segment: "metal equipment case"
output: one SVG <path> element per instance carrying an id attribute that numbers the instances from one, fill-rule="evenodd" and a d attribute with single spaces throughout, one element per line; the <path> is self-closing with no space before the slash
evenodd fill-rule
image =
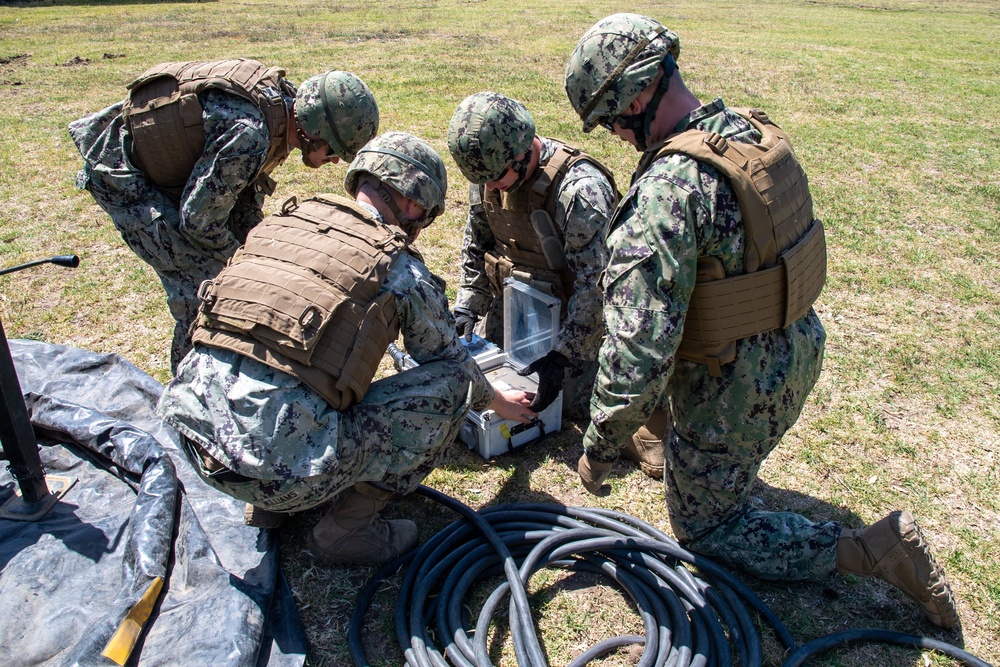
<path id="1" fill-rule="evenodd" d="M 477 363 L 494 386 L 503 390 L 515 389 L 536 392 L 538 380 L 536 373 L 525 377 L 518 376 L 517 372 L 552 349 L 559 325 L 560 300 L 515 280 L 507 280 L 504 290 L 504 349 L 500 348 L 478 337 L 468 344 Z M 481 412 L 470 411 L 459 433 L 459 438 L 486 459 L 508 452 L 536 440 L 545 434 L 560 431 L 563 399 L 561 391 L 555 401 L 539 414 L 538 418 L 527 424 L 500 419 L 492 409 Z"/>
<path id="2" fill-rule="evenodd" d="M 517 389 L 529 392 L 536 392 L 538 380 L 536 373 L 522 378 L 517 372 L 552 349 L 553 343 L 559 328 L 560 300 L 516 280 L 507 279 L 504 290 L 504 349 L 476 335 L 470 343 L 461 339 L 486 376 L 496 388 L 503 390 Z M 470 411 L 460 430 L 459 439 L 486 459 L 505 453 L 529 443 L 548 433 L 561 431 L 561 420 L 563 396 L 561 390 L 556 399 L 529 424 L 500 419 L 492 409 L 481 412 Z M 390 344 L 388 351 L 397 369 L 404 370 L 415 366 L 416 362 L 394 344 Z"/>

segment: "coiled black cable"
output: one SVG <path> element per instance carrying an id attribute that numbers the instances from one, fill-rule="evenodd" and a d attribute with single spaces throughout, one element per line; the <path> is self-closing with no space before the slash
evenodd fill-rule
<path id="1" fill-rule="evenodd" d="M 866 642 L 871 643 L 881 643 L 918 648 L 930 649 L 953 658 L 973 667 L 991 667 L 990 664 L 952 645 L 934 639 L 878 629 L 859 629 L 843 631 L 819 638 L 797 648 L 786 659 L 782 667 L 799 667 L 805 664 L 808 659 L 841 645 Z"/>
<path id="2" fill-rule="evenodd" d="M 397 637 L 409 667 L 485 667 L 490 664 L 487 642 L 489 625 L 502 602 L 509 597 L 509 625 L 517 663 L 524 667 L 543 667 L 548 663 L 531 614 L 525 585 L 535 571 L 549 566 L 603 574 L 617 582 L 635 602 L 644 626 L 645 636 L 614 637 L 597 643 L 575 659 L 568 667 L 580 667 L 621 647 L 631 645 L 644 645 L 640 667 L 749 666 L 762 664 L 762 646 L 749 609 L 763 617 L 790 654 L 783 667 L 798 667 L 811 657 L 845 643 L 871 641 L 934 649 L 974 667 L 991 667 L 981 660 L 944 642 L 882 630 L 855 630 L 833 634 L 799 647 L 783 623 L 746 585 L 708 559 L 683 549 L 675 540 L 642 520 L 610 510 L 545 504 L 502 505 L 475 511 L 456 500 L 422 485 L 417 492 L 456 511 L 462 518 L 439 532 L 420 548 L 381 568 L 361 592 L 349 623 L 349 650 L 356 666 L 368 667 L 360 635 L 365 615 L 381 583 L 404 566 L 409 566 L 402 582 L 395 615 Z M 463 599 L 477 581 L 503 573 L 506 579 L 484 602 L 470 640 L 468 620 L 463 617 Z M 695 565 L 704 579 L 693 576 L 684 563 Z"/>

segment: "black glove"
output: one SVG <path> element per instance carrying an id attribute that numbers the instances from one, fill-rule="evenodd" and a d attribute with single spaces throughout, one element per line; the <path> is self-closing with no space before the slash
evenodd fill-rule
<path id="1" fill-rule="evenodd" d="M 568 359 L 562 354 L 552 349 L 544 356 L 536 360 L 517 373 L 521 377 L 537 372 L 539 377 L 538 387 L 534 398 L 529 407 L 536 412 L 541 412 L 555 400 L 561 390 L 566 368 L 571 365 Z"/>
<path id="2" fill-rule="evenodd" d="M 459 336 L 464 336 L 467 342 L 472 342 L 474 328 L 480 318 L 472 312 L 463 308 L 456 308 L 454 313 L 456 324 L 456 331 Z"/>

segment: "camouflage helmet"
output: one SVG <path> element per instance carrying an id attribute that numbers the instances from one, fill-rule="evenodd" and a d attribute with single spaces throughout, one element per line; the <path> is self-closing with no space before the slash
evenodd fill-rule
<path id="1" fill-rule="evenodd" d="M 480 92 L 469 96 L 459 104 L 450 122 L 448 130 L 448 147 L 455 161 L 466 178 L 472 183 L 483 184 L 500 178 L 518 155 L 526 152 L 531 146 L 535 136 L 535 122 L 524 104 L 495 92 Z"/>
<path id="2" fill-rule="evenodd" d="M 444 211 L 447 186 L 446 168 L 438 153 L 426 142 L 410 134 L 402 132 L 387 132 L 374 138 L 360 150 L 347 171 L 344 187 L 352 196 L 356 196 L 363 174 L 370 174 L 407 198 L 420 204 L 426 211 L 423 227 Z"/>
<path id="3" fill-rule="evenodd" d="M 565 87 L 570 102 L 582 120 L 584 132 L 590 132 L 604 119 L 619 115 L 653 81 L 663 60 L 668 54 L 678 60 L 680 51 L 678 36 L 655 20 L 638 14 L 618 13 L 600 20 L 585 33 L 576 46 L 569 59 L 566 70 Z"/>
<path id="4" fill-rule="evenodd" d="M 378 132 L 379 114 L 376 100 L 367 85 L 354 74 L 342 71 L 329 71 L 323 74 L 309 78 L 298 87 L 295 102 L 295 113 L 298 124 L 307 134 L 323 139 L 337 156 L 345 160 L 353 160 L 358 150 L 363 146 Z"/>

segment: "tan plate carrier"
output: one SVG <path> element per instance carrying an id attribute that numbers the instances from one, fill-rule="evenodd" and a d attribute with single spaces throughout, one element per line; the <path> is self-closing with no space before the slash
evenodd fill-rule
<path id="1" fill-rule="evenodd" d="M 287 135 L 290 111 L 281 94 L 295 96 L 294 88 L 284 79 L 285 71 L 253 60 L 240 59 L 212 62 L 178 62 L 161 64 L 150 68 L 128 86 L 130 93 L 121 112 L 132 139 L 131 159 L 157 187 L 175 198 L 179 198 L 195 164 L 202 154 L 205 143 L 201 105 L 197 94 L 209 89 L 217 89 L 243 98 L 255 104 L 263 115 L 270 138 L 266 159 L 257 176 L 257 186 L 268 195 L 273 193 L 275 184 L 267 175 L 288 156 Z"/>
<path id="2" fill-rule="evenodd" d="M 715 257 L 699 257 L 695 288 L 687 315 L 677 357 L 707 364 L 712 375 L 721 377 L 721 366 L 734 360 L 736 340 L 787 326 L 806 315 L 822 290 L 826 275 L 826 245 L 822 222 L 814 217 L 807 177 L 796 159 L 788 135 L 770 121 L 762 111 L 755 109 L 733 109 L 763 134 L 759 145 L 728 141 L 716 133 L 691 130 L 669 137 L 659 149 L 649 153 L 640 166 L 640 173 L 662 156 L 679 152 L 712 165 L 730 180 L 741 210 L 745 229 L 744 275 L 726 277 L 721 261 Z"/>
<path id="3" fill-rule="evenodd" d="M 557 146 L 555 153 L 531 178 L 511 192 L 490 191 L 481 186 L 482 200 L 488 223 L 496 241 L 496 249 L 486 253 L 485 260 L 487 275 L 496 294 L 502 294 L 504 281 L 511 277 L 562 300 L 564 313 L 572 293 L 575 277 L 567 267 L 564 254 L 562 232 L 555 223 L 556 192 L 565 176 L 574 164 L 586 160 L 606 176 L 613 191 L 617 193 L 613 174 L 602 164 L 576 147 L 551 139 Z M 542 210 L 547 217 L 533 222 L 532 215 Z"/>
<path id="4" fill-rule="evenodd" d="M 390 342 L 396 340 L 400 329 L 393 293 L 380 289 L 391 267 L 402 252 L 416 253 L 401 230 L 378 222 L 367 210 L 345 197 L 323 195 L 298 203 L 292 198 L 284 203 L 280 213 L 267 217 L 249 233 L 246 243 L 216 279 L 203 282 L 199 291 L 200 313 L 192 342 L 237 352 L 295 376 L 323 396 L 334 409 L 344 410 L 364 397 Z"/>

